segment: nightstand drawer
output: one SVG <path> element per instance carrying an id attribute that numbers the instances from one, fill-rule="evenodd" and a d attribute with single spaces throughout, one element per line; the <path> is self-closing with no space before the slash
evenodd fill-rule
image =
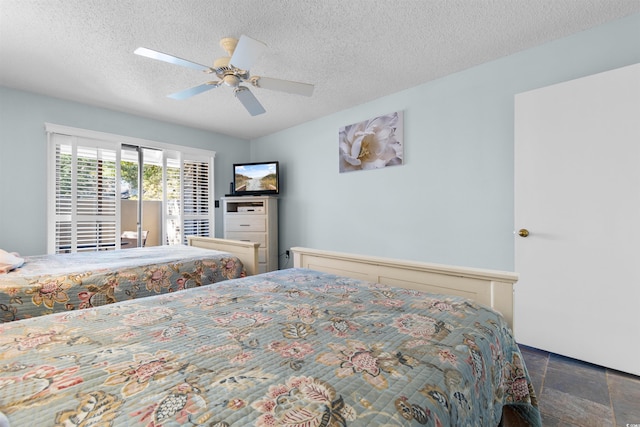
<path id="1" fill-rule="evenodd" d="M 263 216 L 258 217 L 242 216 L 237 217 L 227 216 L 225 226 L 226 231 L 237 231 L 266 232 L 266 218 Z"/>

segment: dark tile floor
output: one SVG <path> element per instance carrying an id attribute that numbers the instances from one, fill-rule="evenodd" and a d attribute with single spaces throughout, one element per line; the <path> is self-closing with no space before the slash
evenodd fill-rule
<path id="1" fill-rule="evenodd" d="M 519 345 L 533 383 L 542 416 L 543 426 L 548 427 L 562 426 L 567 427 L 598 427 L 602 426 L 629 427 L 640 427 L 640 377 L 628 374 L 525 346 Z"/>

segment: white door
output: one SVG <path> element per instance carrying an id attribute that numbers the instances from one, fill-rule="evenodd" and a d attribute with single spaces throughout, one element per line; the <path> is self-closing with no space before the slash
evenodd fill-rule
<path id="1" fill-rule="evenodd" d="M 529 230 L 527 238 L 515 234 L 515 267 L 520 276 L 515 293 L 515 336 L 520 343 L 618 370 L 640 375 L 640 64 L 607 72 L 516 95 L 515 104 L 515 228 Z"/>

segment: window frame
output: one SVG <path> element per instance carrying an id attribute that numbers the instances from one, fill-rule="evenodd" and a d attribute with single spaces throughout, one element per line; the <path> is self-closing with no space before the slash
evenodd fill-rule
<path id="1" fill-rule="evenodd" d="M 161 243 L 165 245 L 169 244 L 167 237 L 168 224 L 167 195 L 167 163 L 169 158 L 180 166 L 180 207 L 179 214 L 173 216 L 174 221 L 179 215 L 180 239 L 182 244 L 186 244 L 185 225 L 185 195 L 183 191 L 185 174 L 185 163 L 192 162 L 199 162 L 208 166 L 208 179 L 201 181 L 203 186 L 207 185 L 206 192 L 208 207 L 198 218 L 208 223 L 208 231 L 210 235 L 215 232 L 215 218 L 214 167 L 215 151 L 206 150 L 195 148 L 170 144 L 144 139 L 48 123 L 44 123 L 47 136 L 47 252 L 51 254 L 59 252 L 59 248 L 56 241 L 56 204 L 57 200 L 56 183 L 56 147 L 58 143 L 56 134 L 70 137 L 75 147 L 72 151 L 76 151 L 78 146 L 83 147 L 85 143 L 91 146 L 109 150 L 114 150 L 116 154 L 116 175 L 115 190 L 116 194 L 115 215 L 116 232 L 121 233 L 120 204 L 119 194 L 121 189 L 120 156 L 123 145 L 137 146 L 162 151 L 163 177 L 162 226 L 162 236 Z M 76 245 L 72 243 L 71 248 L 73 253 L 77 250 Z M 119 248 L 120 241 L 116 241 L 114 247 Z M 74 234 L 75 226 L 71 225 Z M 78 240 L 76 236 L 72 241 Z"/>

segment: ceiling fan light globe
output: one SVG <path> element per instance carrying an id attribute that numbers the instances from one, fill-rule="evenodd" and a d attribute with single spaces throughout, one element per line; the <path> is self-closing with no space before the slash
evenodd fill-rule
<path id="1" fill-rule="evenodd" d="M 223 76 L 223 83 L 230 87 L 236 87 L 240 84 L 240 79 L 236 76 L 231 74 Z"/>

